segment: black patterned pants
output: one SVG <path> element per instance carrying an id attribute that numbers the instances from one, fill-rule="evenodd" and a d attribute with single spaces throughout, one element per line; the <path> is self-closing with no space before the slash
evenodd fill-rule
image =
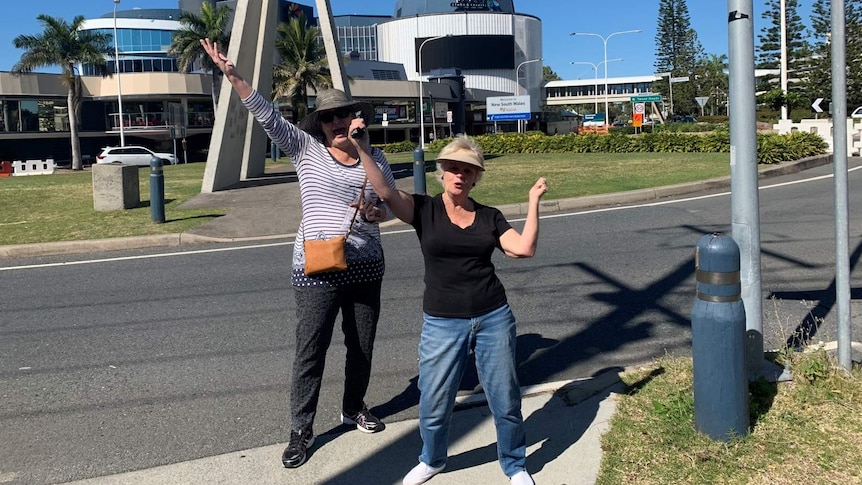
<path id="1" fill-rule="evenodd" d="M 290 399 L 291 413 L 291 430 L 298 431 L 312 428 L 321 388 L 326 356 L 333 334 L 336 318 L 340 310 L 342 317 L 342 327 L 346 348 L 345 375 L 342 408 L 345 413 L 355 413 L 363 408 L 365 394 L 369 384 L 373 349 L 380 309 L 381 280 L 334 287 L 294 287 L 297 320 L 296 335 L 296 346 Z"/>

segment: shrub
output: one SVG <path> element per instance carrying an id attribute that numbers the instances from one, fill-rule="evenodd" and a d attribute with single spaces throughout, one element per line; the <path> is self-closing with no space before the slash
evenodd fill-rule
<path id="1" fill-rule="evenodd" d="M 381 145 L 375 145 L 386 153 L 412 152 L 416 147 L 417 145 L 411 142 L 407 141 L 398 142 Z"/>

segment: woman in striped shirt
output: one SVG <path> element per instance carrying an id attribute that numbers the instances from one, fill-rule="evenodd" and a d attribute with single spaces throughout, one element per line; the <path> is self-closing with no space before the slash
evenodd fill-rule
<path id="1" fill-rule="evenodd" d="M 268 135 L 293 161 L 299 179 L 302 208 L 302 220 L 295 239 L 291 278 L 294 288 L 297 315 L 296 344 L 291 392 L 291 433 L 289 443 L 282 456 L 284 466 L 292 469 L 305 463 L 307 451 L 314 441 L 313 426 L 320 391 L 326 353 L 332 337 L 338 311 L 342 313 L 344 338 L 347 349 L 341 420 L 368 434 L 384 430 L 384 424 L 368 411 L 364 398 L 370 379 L 372 353 L 380 308 L 380 295 L 384 264 L 378 222 L 388 217 L 388 210 L 365 179 L 365 172 L 359 160 L 359 152 L 350 140 L 348 130 L 352 120 L 358 117 L 370 120 L 373 113 L 370 104 L 352 101 L 340 90 L 325 90 L 318 93 L 316 109 L 296 126 L 285 120 L 267 100 L 257 92 L 237 73 L 234 63 L 221 54 L 216 43 L 203 38 L 200 43 Z M 306 275 L 303 242 L 307 239 L 327 239 L 346 234 L 353 224 L 345 249 L 347 269 Z M 393 189 L 396 185 L 383 151 L 369 147 L 367 137 L 363 137 L 365 146 Z M 357 215 L 356 206 L 362 190 L 364 202 Z"/>

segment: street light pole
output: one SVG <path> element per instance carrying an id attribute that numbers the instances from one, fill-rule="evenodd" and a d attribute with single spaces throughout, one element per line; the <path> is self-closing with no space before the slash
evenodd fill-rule
<path id="1" fill-rule="evenodd" d="M 119 61 L 119 52 L 118 45 L 119 41 L 117 33 L 117 8 L 121 0 L 113 0 L 114 4 L 113 15 L 113 31 L 114 39 L 113 39 L 115 54 L 115 71 L 117 87 L 118 109 L 119 113 L 118 118 L 120 134 L 120 146 L 125 147 L 123 112 L 121 94 L 121 87 Z"/>
<path id="2" fill-rule="evenodd" d="M 517 67 L 515 71 L 515 78 L 516 88 L 514 94 L 515 96 L 519 95 L 520 91 L 519 72 L 521 67 L 526 64 L 534 62 L 539 62 L 543 60 L 543 58 L 537 58 L 539 59 L 528 60 L 520 63 Z M 518 132 L 520 133 L 522 132 L 521 121 L 522 120 L 518 120 Z"/>
<path id="3" fill-rule="evenodd" d="M 623 58 L 617 58 L 604 61 L 602 61 L 597 64 L 587 61 L 573 61 L 569 64 L 583 64 L 592 66 L 594 70 L 595 74 L 594 97 L 594 114 L 597 114 L 598 110 L 598 67 L 602 65 L 610 62 L 623 61 Z"/>
<path id="4" fill-rule="evenodd" d="M 606 37 L 599 34 L 593 33 L 573 32 L 569 34 L 572 36 L 594 36 L 599 38 L 603 41 L 604 49 L 604 63 L 605 103 L 605 124 L 608 125 L 608 78 L 607 61 L 608 63 L 607 54 L 607 43 L 610 38 L 616 35 L 631 33 L 639 33 L 643 31 L 640 29 L 636 29 L 634 30 L 630 30 L 614 32 L 606 36 Z"/>
<path id="5" fill-rule="evenodd" d="M 421 57 L 422 49 L 425 44 L 431 41 L 451 36 L 451 34 L 432 37 L 425 40 L 421 43 L 418 49 L 418 63 L 419 85 L 419 108 L 420 112 L 419 116 L 420 120 L 420 147 L 424 152 L 425 146 L 424 117 L 423 81 L 422 78 L 423 74 L 422 67 L 422 55 Z M 432 114 L 433 112 L 433 106 L 432 108 Z"/>

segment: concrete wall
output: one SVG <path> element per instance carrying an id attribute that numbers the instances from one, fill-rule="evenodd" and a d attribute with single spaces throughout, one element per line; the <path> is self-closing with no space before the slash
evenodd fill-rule
<path id="1" fill-rule="evenodd" d="M 825 118 L 827 119 L 802 119 L 799 123 L 795 123 L 791 120 L 779 120 L 778 124 L 773 125 L 775 131 L 780 134 L 786 134 L 801 131 L 820 135 L 828 145 L 828 153 L 834 153 L 833 140 L 833 119 Z M 856 120 L 849 118 L 846 120 L 847 128 L 847 144 L 846 148 L 848 156 L 859 156 L 862 149 L 862 120 Z"/>

